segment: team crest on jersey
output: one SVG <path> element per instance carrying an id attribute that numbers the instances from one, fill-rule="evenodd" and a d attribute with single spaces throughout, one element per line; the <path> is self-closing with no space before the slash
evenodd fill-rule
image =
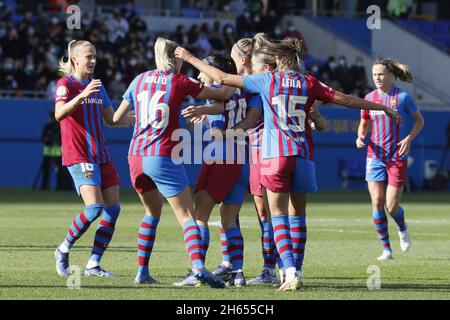
<path id="1" fill-rule="evenodd" d="M 59 87 L 58 88 L 56 94 L 59 98 L 60 97 L 67 95 L 68 91 L 68 90 L 65 86 L 61 86 Z"/>
<path id="2" fill-rule="evenodd" d="M 86 171 L 85 173 L 85 177 L 89 179 L 92 179 L 93 177 L 93 173 L 89 171 Z"/>

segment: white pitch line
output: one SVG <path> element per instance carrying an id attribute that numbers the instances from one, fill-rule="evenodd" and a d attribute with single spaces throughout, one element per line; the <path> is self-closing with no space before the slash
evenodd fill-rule
<path id="1" fill-rule="evenodd" d="M 340 233 L 361 234 L 375 234 L 375 231 L 367 231 L 349 230 L 337 229 L 315 228 L 311 228 L 310 226 L 309 231 L 330 232 Z M 415 232 L 410 234 L 418 236 L 436 236 L 434 237 L 450 236 L 450 234 L 440 233 L 417 233 Z M 259 229 L 259 226 L 255 225 L 250 225 L 252 226 L 242 224 L 242 219 L 240 227 L 244 229 Z M 209 221 L 209 226 L 218 227 L 222 227 L 221 222 L 219 221 L 211 221 L 210 223 Z"/>

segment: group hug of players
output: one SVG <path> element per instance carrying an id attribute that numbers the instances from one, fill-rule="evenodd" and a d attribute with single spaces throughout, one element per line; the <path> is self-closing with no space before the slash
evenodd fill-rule
<path id="1" fill-rule="evenodd" d="M 68 46 L 68 60 L 60 62 L 60 68 L 66 75 L 58 81 L 55 102 L 55 117 L 61 124 L 63 163 L 69 169 L 77 191 L 84 201 L 85 209 L 74 219 L 64 240 L 55 251 L 56 269 L 60 276 L 70 276 L 69 252 L 76 242 L 96 219 L 101 216 L 95 235 L 92 251 L 84 272 L 85 276 L 115 277 L 100 266 L 101 259 L 111 240 L 121 208 L 119 202 L 119 178 L 104 137 L 104 121 L 110 125 L 134 126 L 128 157 L 131 181 L 146 211 L 138 233 L 138 268 L 135 284 L 160 283 L 150 275 L 149 262 L 165 197 L 182 228 L 185 246 L 192 264 L 192 270 L 174 286 L 197 286 L 206 284 L 214 288 L 264 284 L 275 284 L 279 291 L 293 291 L 302 288 L 302 268 L 307 236 L 306 211 L 307 194 L 317 191 L 314 161 L 313 129 L 322 130 L 326 124 L 318 109 L 321 101 L 361 110 L 361 121 L 356 142 L 358 149 L 368 144 L 366 179 L 372 199 L 373 219 L 384 250 L 378 260 L 392 259 L 387 222 L 386 209 L 398 226 L 401 249 L 406 252 L 411 244 L 403 209 L 399 205 L 407 175 L 406 158 L 413 140 L 423 126 L 423 119 L 409 94 L 393 85 L 395 80 L 412 81 L 410 69 L 392 59 L 378 59 L 373 66 L 373 78 L 377 88 L 364 99 L 343 94 L 318 81 L 313 75 L 299 71 L 302 54 L 301 43 L 295 39 L 272 41 L 264 34 L 258 34 L 253 38 L 240 39 L 232 48 L 230 58 L 216 55 L 200 60 L 173 41 L 158 38 L 155 44 L 156 69 L 139 74 L 129 86 L 118 109 L 114 110 L 101 81 L 93 78 L 96 61 L 96 49 L 89 41 L 71 41 Z M 207 122 L 212 139 L 219 152 L 203 164 L 197 181 L 193 199 L 184 167 L 172 152 L 178 142 L 171 136 L 179 127 L 179 116 L 187 117 L 194 123 Z M 261 231 L 261 241 L 264 264 L 262 273 L 247 282 L 244 277 L 244 242 L 239 224 L 239 213 L 248 189 L 253 196 Z M 212 273 L 204 267 L 210 237 L 208 221 L 215 204 L 220 204 L 222 262 Z M 184 60 L 200 71 L 197 81 L 179 73 Z M 186 96 L 208 101 L 204 105 L 190 106 L 181 112 L 181 105 Z M 241 146 L 233 132 L 246 132 L 248 145 L 243 154 L 235 151 Z M 414 118 L 414 127 L 407 133 L 401 119 L 408 116 Z M 371 141 L 365 142 L 371 126 Z M 233 151 L 228 147 L 231 138 Z M 278 263 L 279 279 L 275 271 Z"/>

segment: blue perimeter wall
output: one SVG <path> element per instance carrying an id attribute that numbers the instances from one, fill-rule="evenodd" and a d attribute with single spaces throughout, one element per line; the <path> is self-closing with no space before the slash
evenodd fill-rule
<path id="1" fill-rule="evenodd" d="M 42 151 L 43 147 L 40 140 L 42 129 L 48 118 L 48 114 L 54 108 L 53 101 L 43 100 L 30 100 L 2 99 L 0 103 L 2 118 L 0 129 L 0 187 L 31 187 L 38 171 L 42 158 Z M 339 159 L 350 159 L 364 162 L 366 150 L 357 150 L 354 143 L 356 137 L 355 133 L 359 122 L 359 111 L 329 106 L 322 106 L 321 111 L 329 122 L 329 128 L 324 132 L 314 132 L 316 146 L 315 153 L 316 170 L 319 188 L 324 189 L 338 189 L 343 187 L 339 172 Z M 450 112 L 423 112 L 426 123 L 425 129 L 414 142 L 411 155 L 414 159 L 413 165 L 409 169 L 409 174 L 414 186 L 422 186 L 424 175 L 424 160 L 435 159 L 438 166 L 442 158 L 446 137 L 446 128 L 450 118 Z M 132 133 L 132 129 L 116 128 L 106 128 L 106 135 L 114 161 L 118 169 L 121 180 L 121 187 L 126 188 L 131 187 L 128 169 L 127 156 L 129 140 Z M 187 165 L 187 172 L 193 185 L 199 169 L 198 165 Z M 350 181 L 349 188 L 354 189 L 361 189 L 366 188 L 366 183 L 362 180 Z M 406 125 L 411 125 L 407 120 Z"/>

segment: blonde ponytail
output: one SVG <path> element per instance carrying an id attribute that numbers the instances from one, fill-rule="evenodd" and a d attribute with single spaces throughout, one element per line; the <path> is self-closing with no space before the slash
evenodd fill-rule
<path id="1" fill-rule="evenodd" d="M 280 41 L 266 43 L 264 47 L 261 48 L 256 51 L 258 53 L 264 53 L 271 59 L 278 61 L 278 67 L 281 71 L 292 70 L 299 68 L 302 62 L 302 58 L 304 53 L 302 47 L 302 42 L 295 38 L 288 38 Z"/>
<path id="2" fill-rule="evenodd" d="M 75 66 L 72 59 L 75 54 L 77 48 L 87 45 L 89 45 L 93 46 L 91 42 L 83 40 L 71 40 L 68 45 L 67 49 L 68 55 L 68 59 L 65 63 L 63 58 L 61 58 L 59 62 L 59 71 L 63 72 L 66 75 L 70 74 L 74 72 L 75 72 Z"/>
<path id="3" fill-rule="evenodd" d="M 253 55 L 260 61 L 264 64 L 266 64 L 270 66 L 274 69 L 276 69 L 277 65 L 276 60 L 275 58 L 268 55 L 267 54 L 267 50 L 266 45 L 274 41 L 272 40 L 271 40 L 267 34 L 263 33 L 257 33 L 253 38 Z"/>
<path id="4" fill-rule="evenodd" d="M 376 60 L 373 65 L 379 65 L 377 64 L 383 65 L 394 75 L 395 79 L 399 79 L 404 82 L 412 82 L 413 80 L 412 74 L 409 67 L 407 65 L 399 63 L 399 62 L 394 59 L 390 58 L 382 58 Z"/>
<path id="5" fill-rule="evenodd" d="M 179 46 L 176 42 L 162 38 L 163 37 L 158 37 L 155 43 L 154 49 L 155 51 L 155 60 L 157 68 L 162 71 L 175 71 L 176 62 L 175 57 L 175 49 Z"/>

